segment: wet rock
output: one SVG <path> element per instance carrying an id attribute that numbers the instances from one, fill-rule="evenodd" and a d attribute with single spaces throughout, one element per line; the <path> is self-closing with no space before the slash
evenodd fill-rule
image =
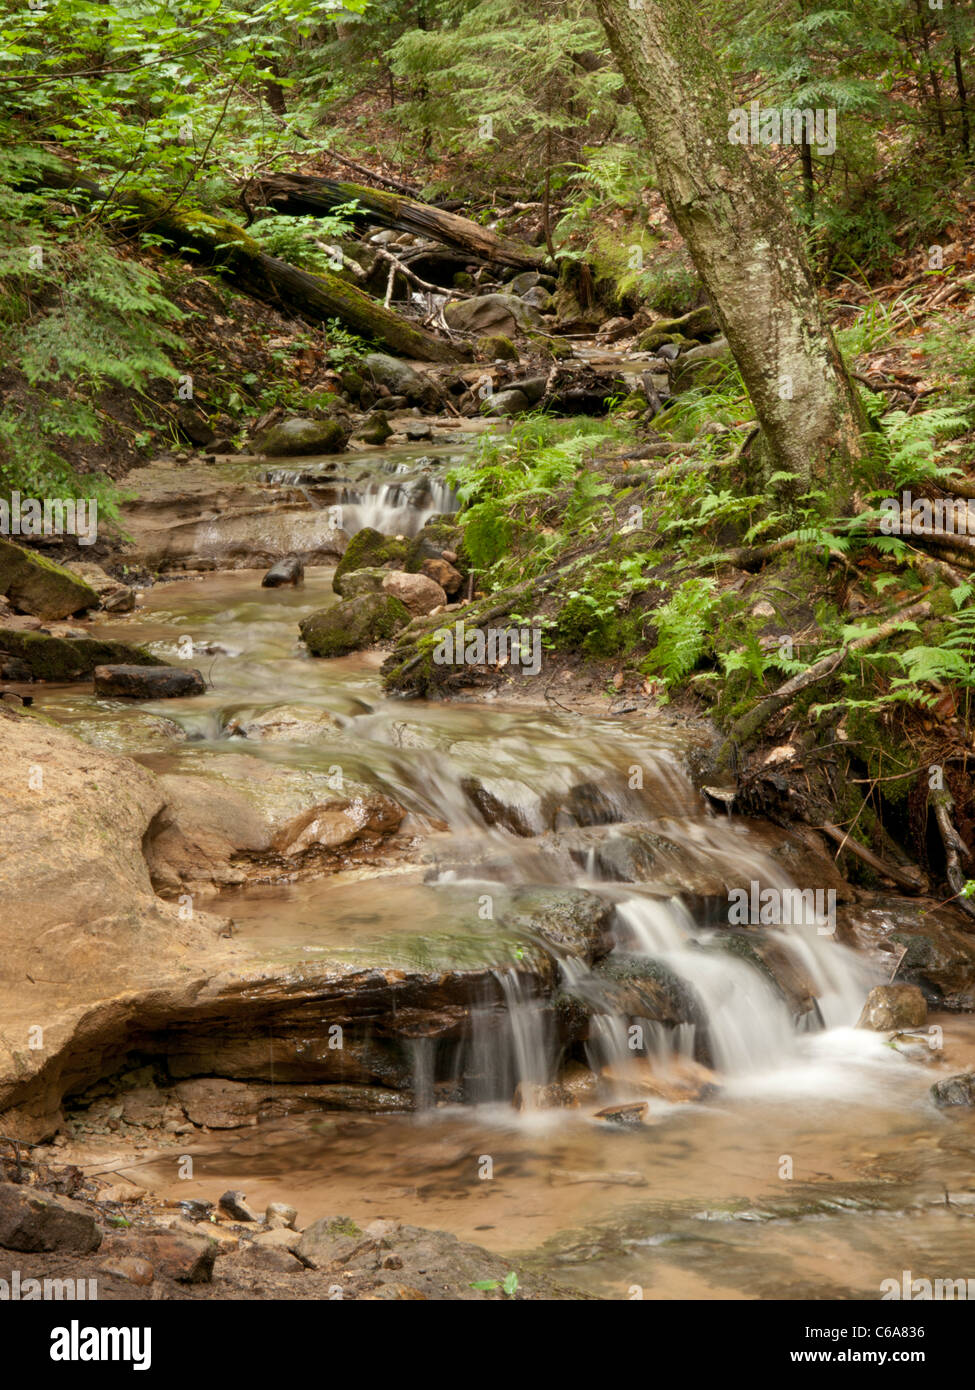
<path id="1" fill-rule="evenodd" d="M 259 1218 L 247 1205 L 245 1195 L 242 1191 L 234 1190 L 228 1190 L 218 1200 L 218 1205 L 221 1211 L 233 1220 L 243 1222 L 257 1222 Z"/>
<path id="2" fill-rule="evenodd" d="M 25 1253 L 50 1252 L 86 1254 L 98 1249 L 102 1236 L 95 1217 L 82 1205 L 68 1198 L 13 1183 L 0 1183 L 0 1247 Z"/>
<path id="3" fill-rule="evenodd" d="M 915 984 L 921 989 L 929 1008 L 968 1012 L 975 1010 L 975 939 L 968 930 L 959 929 L 958 915 L 949 908 L 930 900 L 872 896 L 868 906 L 855 905 L 844 910 L 840 922 L 843 937 L 868 955 L 889 974 L 896 967 L 898 983 Z"/>
<path id="4" fill-rule="evenodd" d="M 459 592 L 463 584 L 463 576 L 444 558 L 425 558 L 419 572 L 434 581 L 444 592 L 447 597 L 452 597 Z"/>
<path id="5" fill-rule="evenodd" d="M 516 294 L 499 294 L 481 296 L 471 299 L 449 303 L 444 307 L 444 319 L 452 330 L 483 335 L 502 335 L 510 337 L 521 331 L 542 327 L 542 322 L 537 311 L 527 304 Z"/>
<path id="6" fill-rule="evenodd" d="M 927 1021 L 927 1004 L 922 992 L 916 985 L 880 985 L 869 992 L 856 1027 L 883 1032 L 920 1027 Z"/>
<path id="7" fill-rule="evenodd" d="M 158 700 L 194 696 L 205 693 L 206 684 L 199 670 L 165 666 L 149 667 L 134 665 L 99 665 L 93 671 L 95 694 L 119 698 L 145 700 Z"/>
<path id="8" fill-rule="evenodd" d="M 268 710 L 252 715 L 233 716 L 227 725 L 228 731 L 232 731 L 248 739 L 270 742 L 315 742 L 334 733 L 336 720 L 328 711 L 313 705 L 277 705 Z"/>
<path id="9" fill-rule="evenodd" d="M 409 548 L 409 543 L 402 539 L 384 536 L 373 528 L 365 527 L 351 538 L 333 577 L 332 586 L 336 593 L 342 593 L 341 584 L 347 573 L 365 568 L 380 568 L 405 561 Z"/>
<path id="10" fill-rule="evenodd" d="M 633 1057 L 627 1066 L 606 1067 L 601 1074 L 615 1085 L 637 1090 L 672 1104 L 678 1104 L 703 1101 L 716 1094 L 719 1088 L 717 1075 L 709 1068 L 691 1059 L 675 1056 L 665 1065 L 656 1065 L 646 1057 Z"/>
<path id="11" fill-rule="evenodd" d="M 522 1081 L 516 1087 L 513 1099 L 513 1105 L 516 1110 L 532 1110 L 557 1108 L 566 1104 L 566 1097 L 559 1082 L 541 1084 Z"/>
<path id="12" fill-rule="evenodd" d="M 599 1087 L 599 1078 L 591 1069 L 578 1062 L 569 1062 L 563 1069 L 559 1079 L 559 1083 L 563 1094 L 565 1104 L 573 1106 L 583 1105 L 594 1100 Z"/>
<path id="13" fill-rule="evenodd" d="M 513 893 L 511 904 L 504 909 L 503 922 L 506 927 L 527 935 L 539 935 L 546 941 L 591 963 L 608 954 L 614 943 L 612 929 L 613 905 L 599 896 L 584 889 L 522 888 Z"/>
<path id="14" fill-rule="evenodd" d="M 304 862 L 320 873 L 323 861 L 358 842 L 374 843 L 397 828 L 406 812 L 387 797 L 360 784 L 345 781 L 340 791 L 325 770 L 293 769 L 249 754 L 195 756 L 192 775 L 166 774 L 158 780 L 168 799 L 166 815 L 158 817 L 143 847 L 147 862 L 159 891 L 177 892 L 188 886 L 204 892 L 208 885 L 243 883 L 250 875 L 267 880 L 296 873 Z"/>
<path id="15" fill-rule="evenodd" d="M 20 658 L 12 657 L 5 659 L 0 654 L 0 678 L 18 683 L 29 683 L 33 681 L 34 676 L 31 666 Z"/>
<path id="16" fill-rule="evenodd" d="M 255 447 L 257 452 L 272 457 L 295 457 L 339 453 L 346 447 L 347 435 L 345 426 L 336 419 L 322 421 L 294 418 L 283 422 L 270 430 L 257 441 Z"/>
<path id="17" fill-rule="evenodd" d="M 523 303 L 535 309 L 541 314 L 554 311 L 555 303 L 553 294 L 542 286 L 538 285 L 525 292 L 521 297 Z"/>
<path id="18" fill-rule="evenodd" d="M 268 1204 L 265 1214 L 265 1224 L 269 1230 L 283 1228 L 295 1231 L 298 1213 L 294 1207 L 284 1203 L 276 1202 Z"/>
<path id="19" fill-rule="evenodd" d="M 136 603 L 135 590 L 128 585 L 115 579 L 96 564 L 82 561 L 69 561 L 64 567 L 92 588 L 98 596 L 99 606 L 102 610 L 110 612 L 128 612 L 134 610 Z"/>
<path id="20" fill-rule="evenodd" d="M 968 1072 L 949 1077 L 934 1084 L 931 1088 L 931 1096 L 937 1106 L 944 1108 L 960 1106 L 971 1107 L 975 1106 L 975 1072 Z"/>
<path id="21" fill-rule="evenodd" d="M 529 398 L 521 391 L 514 388 L 493 393 L 484 400 L 480 408 L 483 415 L 500 418 L 514 416 L 525 412 L 531 408 Z"/>
<path id="22" fill-rule="evenodd" d="M 647 1117 L 649 1108 L 647 1102 L 614 1103 L 594 1113 L 596 1119 L 603 1119 L 606 1123 L 622 1127 L 629 1127 L 643 1124 Z"/>
<path id="23" fill-rule="evenodd" d="M 413 616 L 425 615 L 446 604 L 447 596 L 443 588 L 431 578 L 421 573 L 411 573 L 393 570 L 385 575 L 382 585 L 384 592 L 399 600 Z"/>
<path id="24" fill-rule="evenodd" d="M 476 346 L 478 355 L 491 361 L 518 361 L 518 352 L 511 340 L 502 334 L 482 336 L 478 338 Z"/>
<path id="25" fill-rule="evenodd" d="M 262 580 L 262 587 L 298 586 L 304 582 L 304 564 L 299 556 L 290 556 L 276 562 L 264 576 Z"/>
<path id="26" fill-rule="evenodd" d="M 305 1036 L 254 1039 L 248 1029 L 224 1029 L 221 1035 L 199 1040 L 192 1046 L 181 1046 L 175 1038 L 168 1059 L 171 1075 L 193 1079 L 180 1083 L 180 1096 L 196 1124 L 211 1124 L 206 1115 L 241 1116 L 241 1123 L 252 1123 L 252 1117 L 269 1113 L 279 1102 L 291 1112 L 302 1095 L 308 1099 L 308 1109 L 315 1109 L 331 1092 L 331 1087 L 310 1085 L 315 1082 L 341 1082 L 387 1090 L 408 1090 L 412 1083 L 412 1070 L 398 1045 L 385 1039 L 360 1039 L 345 1032 L 341 1049 L 329 1045 L 334 1039 Z M 246 1081 L 247 1096 L 237 1087 L 229 1095 L 234 1106 L 227 1105 L 211 1085 L 228 1084 L 202 1074 L 209 1072 Z"/>
<path id="27" fill-rule="evenodd" d="M 31 550 L 0 537 L 0 591 L 15 608 L 44 620 L 58 619 L 99 605 L 98 595 L 92 586 L 77 575 Z"/>
<path id="28" fill-rule="evenodd" d="M 26 668 L 33 680 L 69 682 L 90 678 L 97 667 L 118 665 L 135 667 L 164 668 L 166 663 L 145 649 L 122 642 L 50 636 L 43 632 L 0 629 L 0 661 L 4 649 L 15 654 L 18 669 Z"/>
<path id="29" fill-rule="evenodd" d="M 324 658 L 338 657 L 392 638 L 409 622 L 411 614 L 402 602 L 391 593 L 362 595 L 311 615 L 299 624 L 301 635 L 313 656 Z"/>

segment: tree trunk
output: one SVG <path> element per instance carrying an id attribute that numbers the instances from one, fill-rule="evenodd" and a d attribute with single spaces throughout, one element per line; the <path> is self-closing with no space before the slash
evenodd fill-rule
<path id="1" fill-rule="evenodd" d="M 823 316 L 802 240 L 771 164 L 728 138 L 735 106 L 692 7 L 679 0 L 643 0 L 635 9 L 625 0 L 595 0 L 598 12 L 649 139 L 661 191 L 706 287 L 742 374 L 775 467 L 791 474 L 793 491 L 804 491 L 814 482 L 829 489 L 832 506 L 843 506 L 850 498 L 852 464 L 861 456 L 863 418 L 860 402 Z"/>
<path id="2" fill-rule="evenodd" d="M 217 267 L 236 288 L 279 309 L 283 308 L 312 323 L 325 323 L 336 318 L 363 337 L 381 341 L 396 353 L 423 361 L 455 362 L 460 354 L 456 346 L 444 342 L 373 301 L 359 289 L 331 272 L 310 273 L 264 253 L 243 229 L 227 220 L 168 206 L 163 199 L 131 191 L 107 193 L 66 166 L 61 172 L 45 169 L 38 183 L 67 191 L 69 197 L 97 207 L 108 201 L 132 214 L 128 226 L 160 233 L 180 252 L 192 254 L 203 263 Z"/>
<path id="3" fill-rule="evenodd" d="M 428 237 L 482 260 L 498 264 L 534 269 L 546 262 L 544 252 L 496 234 L 468 219 L 393 192 L 298 173 L 269 176 L 250 185 L 249 194 L 281 215 L 321 215 L 342 204 L 357 200 L 362 210 L 357 220 Z"/>

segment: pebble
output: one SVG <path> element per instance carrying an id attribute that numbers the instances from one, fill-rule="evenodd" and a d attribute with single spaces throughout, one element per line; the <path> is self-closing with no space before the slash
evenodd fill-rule
<path id="1" fill-rule="evenodd" d="M 100 1267 L 103 1273 L 122 1278 L 136 1285 L 147 1286 L 153 1282 L 155 1272 L 152 1264 L 147 1260 L 137 1257 L 123 1257 L 105 1264 Z"/>

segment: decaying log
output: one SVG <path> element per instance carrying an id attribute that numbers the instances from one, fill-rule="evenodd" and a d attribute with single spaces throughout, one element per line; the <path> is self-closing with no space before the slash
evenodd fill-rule
<path id="1" fill-rule="evenodd" d="M 375 225 L 428 237 L 485 262 L 535 270 L 548 262 L 545 252 L 501 236 L 469 219 L 394 192 L 297 173 L 269 176 L 250 185 L 251 198 L 281 215 L 322 215 L 341 205 L 356 201 L 360 209 L 351 218 L 360 224 Z"/>
<path id="2" fill-rule="evenodd" d="M 234 287 L 277 308 L 284 309 L 314 324 L 338 319 L 364 338 L 378 340 L 398 354 L 427 362 L 456 362 L 458 350 L 375 302 L 355 286 L 330 271 L 310 273 L 264 253 L 257 242 L 235 223 L 201 213 L 169 206 L 164 199 L 130 190 L 107 192 L 66 165 L 59 170 L 45 170 L 36 181 L 46 187 L 63 190 L 69 199 L 96 207 L 108 202 L 126 212 L 126 229 L 151 230 L 167 240 L 178 253 L 196 255 L 201 262 L 219 269 Z"/>

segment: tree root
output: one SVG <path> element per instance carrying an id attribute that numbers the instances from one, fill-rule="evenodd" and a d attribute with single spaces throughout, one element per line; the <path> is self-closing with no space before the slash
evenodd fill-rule
<path id="1" fill-rule="evenodd" d="M 956 896 L 956 903 L 969 915 L 975 917 L 975 904 L 963 894 L 966 879 L 961 867 L 961 859 L 971 860 L 971 853 L 955 827 L 951 817 L 955 802 L 946 788 L 930 791 L 928 802 L 933 809 L 946 856 L 946 875 L 948 882 Z"/>
<path id="2" fill-rule="evenodd" d="M 850 653 L 871 648 L 893 634 L 903 622 L 931 615 L 931 606 L 925 599 L 909 606 L 893 616 L 870 633 L 847 644 L 837 652 L 824 657 L 807 670 L 792 678 L 738 719 L 732 728 L 718 756 L 718 767 L 726 766 L 734 746 L 749 741 L 780 710 L 788 704 L 796 694 L 833 674 Z"/>

